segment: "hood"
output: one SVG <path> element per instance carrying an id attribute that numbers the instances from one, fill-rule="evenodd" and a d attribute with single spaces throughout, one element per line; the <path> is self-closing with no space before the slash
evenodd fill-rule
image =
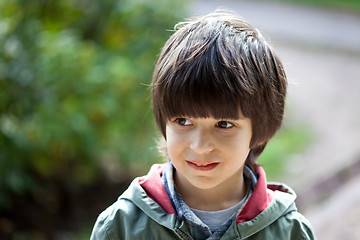
<path id="1" fill-rule="evenodd" d="M 255 169 L 258 177 L 258 182 L 250 198 L 238 216 L 235 222 L 230 226 L 225 235 L 229 232 L 242 238 L 250 236 L 274 222 L 280 217 L 291 211 L 297 210 L 294 203 L 296 197 L 296 193 L 284 184 L 270 183 L 266 183 L 266 176 L 262 167 L 259 166 Z M 151 167 L 149 172 L 146 176 L 135 179 L 132 184 L 133 189 L 135 189 L 122 197 L 131 201 L 136 205 L 151 218 L 158 222 L 158 223 L 171 229 L 175 229 L 178 224 L 176 220 L 175 211 L 169 198 L 161 179 L 162 173 L 168 164 L 156 164 Z"/>

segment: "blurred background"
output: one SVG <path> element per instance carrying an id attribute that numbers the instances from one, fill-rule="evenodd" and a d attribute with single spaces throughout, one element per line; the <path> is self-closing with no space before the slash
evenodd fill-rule
<path id="1" fill-rule="evenodd" d="M 234 11 L 258 28 L 274 47 L 284 64 L 289 80 L 289 92 L 284 127 L 269 144 L 259 161 L 264 167 L 270 181 L 282 181 L 294 188 L 298 195 L 297 203 L 300 210 L 311 222 L 319 239 L 360 239 L 360 106 L 360 4 L 359 0 L 316 0 L 312 1 L 288 0 L 271 1 L 213 0 L 97 0 L 75 0 L 53 1 L 49 0 L 15 1 L 0 0 L 0 239 L 56 239 L 88 239 L 97 215 L 117 199 L 133 178 L 146 173 L 152 163 L 163 161 L 156 149 L 156 142 L 159 136 L 152 118 L 149 87 L 153 69 L 162 45 L 171 34 L 175 23 L 189 16 L 202 15 L 221 7 Z"/>

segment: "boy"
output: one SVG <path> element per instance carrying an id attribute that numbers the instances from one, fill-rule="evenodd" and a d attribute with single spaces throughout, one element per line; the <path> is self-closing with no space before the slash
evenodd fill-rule
<path id="1" fill-rule="evenodd" d="M 295 239 L 315 239 L 314 235 L 308 222 L 296 209 L 294 201 L 296 197 L 295 193 L 286 185 L 267 184 L 264 170 L 255 162 L 267 143 L 280 127 L 283 117 L 287 83 L 283 67 L 278 58 L 258 31 L 242 19 L 229 13 L 220 13 L 216 12 L 182 24 L 166 43 L 161 53 L 154 71 L 152 87 L 152 96 L 154 117 L 165 141 L 164 146 L 169 162 L 165 164 L 154 165 L 146 176 L 137 178 L 115 203 L 103 212 L 98 218 L 92 233 L 91 239 Z"/>

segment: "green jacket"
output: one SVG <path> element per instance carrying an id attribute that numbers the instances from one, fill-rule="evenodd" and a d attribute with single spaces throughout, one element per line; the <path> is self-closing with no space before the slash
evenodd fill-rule
<path id="1" fill-rule="evenodd" d="M 181 221 L 177 219 L 175 212 L 161 180 L 161 174 L 165 167 L 165 164 L 156 164 L 151 169 L 147 176 L 135 179 L 124 193 L 119 198 L 114 204 L 101 213 L 96 222 L 91 236 L 91 240 L 116 240 L 121 239 L 138 240 L 167 239 L 193 239 L 189 233 L 185 224 Z M 241 239 L 277 239 L 275 240 L 287 239 L 297 240 L 304 239 L 315 239 L 315 237 L 309 223 L 297 210 L 294 201 L 296 197 L 295 192 L 285 185 L 275 184 L 267 184 L 265 174 L 261 167 L 257 167 L 257 172 L 259 176 L 257 184 L 250 198 L 236 219 L 220 239 L 224 240 Z"/>

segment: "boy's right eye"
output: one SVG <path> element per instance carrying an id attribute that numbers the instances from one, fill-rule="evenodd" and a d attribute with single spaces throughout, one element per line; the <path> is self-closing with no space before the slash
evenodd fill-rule
<path id="1" fill-rule="evenodd" d="M 190 120 L 186 118 L 177 118 L 173 121 L 179 124 L 180 125 L 184 126 L 188 126 L 192 124 Z"/>

